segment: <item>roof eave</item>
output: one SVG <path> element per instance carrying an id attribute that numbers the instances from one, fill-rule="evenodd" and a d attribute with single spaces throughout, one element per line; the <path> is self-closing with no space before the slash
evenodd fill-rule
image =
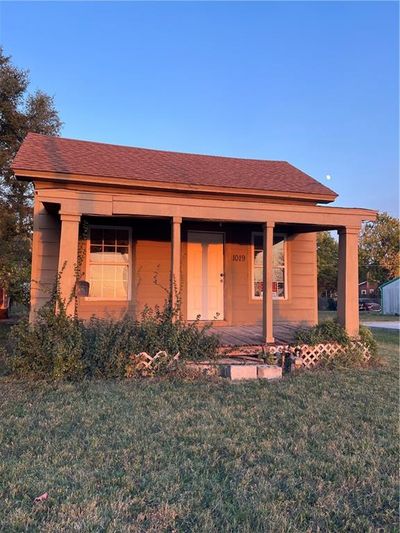
<path id="1" fill-rule="evenodd" d="M 334 201 L 338 196 L 335 192 L 325 194 L 317 193 L 269 190 L 207 185 L 178 183 L 165 181 L 135 180 L 128 178 L 116 178 L 108 176 L 93 176 L 89 175 L 42 171 L 34 171 L 27 169 L 11 167 L 17 179 L 23 181 L 57 181 L 61 183 L 94 184 L 108 186 L 120 186 L 138 189 L 174 190 L 216 194 L 239 195 L 263 198 L 270 198 L 293 199 L 326 204 Z"/>
<path id="2" fill-rule="evenodd" d="M 385 282 L 379 286 L 380 289 L 400 279 L 400 277 L 398 276 L 394 278 Z"/>

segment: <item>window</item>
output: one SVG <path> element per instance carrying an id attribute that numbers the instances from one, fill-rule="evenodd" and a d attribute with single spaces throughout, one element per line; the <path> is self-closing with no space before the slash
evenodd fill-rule
<path id="1" fill-rule="evenodd" d="M 129 260 L 130 228 L 124 228 L 102 227 L 97 226 L 90 229 L 89 272 L 89 297 L 98 299 L 111 300 L 127 300 L 130 296 L 129 286 L 130 268 Z"/>
<path id="2" fill-rule="evenodd" d="M 286 255 L 285 236 L 275 234 L 273 240 L 273 264 L 272 281 L 273 299 L 284 299 L 287 297 L 286 276 Z M 261 299 L 263 295 L 263 234 L 254 232 L 252 235 L 253 245 L 253 275 L 252 284 L 253 298 L 257 299 Z"/>

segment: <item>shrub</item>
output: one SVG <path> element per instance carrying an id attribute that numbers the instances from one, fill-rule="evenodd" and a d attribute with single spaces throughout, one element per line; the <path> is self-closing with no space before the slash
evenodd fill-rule
<path id="1" fill-rule="evenodd" d="M 337 353 L 334 357 L 325 356 L 321 357 L 319 363 L 319 367 L 330 369 L 334 369 L 355 368 L 365 366 L 363 351 L 359 348 L 355 346 L 352 346 L 342 352 Z"/>
<path id="2" fill-rule="evenodd" d="M 296 343 L 307 344 L 311 346 L 330 342 L 342 345 L 346 349 L 332 357 L 327 355 L 320 358 L 319 366 L 327 368 L 342 368 L 359 367 L 365 365 L 363 345 L 367 347 L 370 354 L 369 364 L 375 363 L 378 358 L 378 346 L 371 331 L 364 326 L 360 326 L 359 333 L 359 340 L 362 344 L 361 346 L 351 342 L 357 339 L 351 339 L 343 327 L 337 321 L 327 321 L 310 328 L 300 328 L 295 334 Z"/>
<path id="3" fill-rule="evenodd" d="M 84 342 L 84 331 L 82 323 L 77 319 L 68 317 L 64 311 L 55 313 L 51 306 L 44 306 L 38 313 L 37 318 L 34 324 L 29 324 L 26 319 L 22 320 L 10 330 L 8 357 L 11 370 L 19 376 L 31 376 L 40 378 L 59 379 L 76 379 L 84 376 L 85 370 L 84 362 L 82 357 Z"/>
<path id="4" fill-rule="evenodd" d="M 85 325 L 85 358 L 89 373 L 97 377 L 103 376 L 112 377 L 123 376 L 131 355 L 145 352 L 152 356 L 161 351 L 165 351 L 171 355 L 180 354 L 180 360 L 188 360 L 211 359 L 216 356 L 219 342 L 217 337 L 209 333 L 210 325 L 200 326 L 198 319 L 190 324 L 183 321 L 180 314 L 180 302 L 173 309 L 168 298 L 161 309 L 158 305 L 153 309 L 146 306 L 137 320 L 127 316 L 119 321 L 108 320 L 93 318 Z"/>
<path id="5" fill-rule="evenodd" d="M 131 318 L 126 316 L 121 320 L 101 319 L 94 317 L 84 324 L 84 331 L 85 331 L 83 356 L 85 363 L 87 377 L 103 378 L 104 377 L 123 377 L 126 365 L 130 355 L 137 349 L 136 322 Z"/>
<path id="6" fill-rule="evenodd" d="M 378 361 L 378 344 L 372 333 L 370 329 L 366 327 L 361 325 L 359 330 L 359 334 L 361 342 L 367 347 L 371 356 L 371 361 Z"/>
<path id="7" fill-rule="evenodd" d="M 372 334 L 371 330 L 363 326 L 360 326 L 359 340 L 362 345 L 350 342 L 347 348 L 342 352 L 331 358 L 325 357 L 321 359 L 320 365 L 326 368 L 332 369 L 364 367 L 367 365 L 374 365 L 379 363 L 378 350 L 378 345 Z M 369 361 L 365 361 L 364 356 L 364 347 L 367 347 L 370 355 Z"/>
<path id="8" fill-rule="evenodd" d="M 171 354 L 175 354 L 179 352 L 182 359 L 198 360 L 201 359 L 211 359 L 215 357 L 219 346 L 219 341 L 216 335 L 210 334 L 209 330 L 212 324 L 200 325 L 199 321 L 199 317 L 194 321 L 190 323 L 183 321 L 180 310 L 181 304 L 179 299 L 174 309 L 172 306 L 169 299 L 166 299 L 163 309 L 157 306 L 153 309 L 146 307 L 141 314 L 139 322 L 138 341 L 139 341 L 137 349 L 150 353 L 154 353 L 160 350 L 165 350 Z"/>
<path id="9" fill-rule="evenodd" d="M 310 328 L 300 328 L 295 333 L 295 341 L 298 343 L 313 345 L 328 342 L 336 342 L 344 346 L 349 344 L 350 339 L 344 328 L 337 322 L 333 320 L 329 320 Z"/>
<path id="10" fill-rule="evenodd" d="M 180 302 L 173 308 L 168 297 L 163 307 L 145 308 L 137 320 L 127 316 L 121 320 L 116 320 L 93 318 L 86 322 L 67 315 L 65 311 L 65 302 L 61 301 L 56 289 L 48 304 L 39 309 L 35 322 L 29 325 L 25 319 L 12 328 L 9 341 L 8 358 L 10 368 L 18 376 L 27 376 L 50 379 L 81 379 L 85 377 L 125 377 L 127 365 L 132 365 L 132 356 L 145 352 L 152 356 L 161 351 L 165 351 L 169 355 L 180 354 L 180 361 L 188 360 L 211 359 L 216 356 L 219 343 L 218 337 L 209 333 L 210 325 L 201 327 L 198 320 L 189 325 L 181 319 Z M 163 374 L 165 365 L 159 364 L 156 373 Z"/>

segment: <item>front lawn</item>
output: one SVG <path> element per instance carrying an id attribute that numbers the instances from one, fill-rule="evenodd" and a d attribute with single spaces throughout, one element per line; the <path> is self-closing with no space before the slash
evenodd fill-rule
<path id="1" fill-rule="evenodd" d="M 366 323 L 370 321 L 372 322 L 383 321 L 381 322 L 390 321 L 399 321 L 400 319 L 398 315 L 384 315 L 378 312 L 370 311 L 371 312 L 365 311 L 360 311 L 360 321 L 361 323 L 366 322 Z"/>
<path id="2" fill-rule="evenodd" d="M 0 320 L 0 376 L 1 376 L 5 373 L 6 369 L 6 365 L 4 360 L 3 359 L 3 355 L 1 352 L 1 347 L 5 345 L 7 337 L 13 324 L 11 321 L 7 320 Z"/>
<path id="3" fill-rule="evenodd" d="M 371 312 L 365 311 L 360 311 L 360 322 L 362 323 L 371 321 L 372 322 L 381 321 L 385 322 L 386 321 L 399 321 L 400 317 L 396 315 L 384 315 L 378 312 L 370 311 Z M 331 311 L 319 310 L 318 315 L 319 323 L 323 322 L 327 320 L 333 320 L 337 318 L 337 311 Z"/>
<path id="4" fill-rule="evenodd" d="M 376 369 L 308 372 L 274 383 L 176 383 L 168 381 L 96 381 L 62 385 L 0 381 L 1 422 L 0 503 L 1 531 L 249 531 L 270 531 L 397 530 L 397 493 L 398 333 L 377 330 L 385 366 Z M 50 494 L 47 501 L 33 505 L 33 498 L 46 491 Z"/>

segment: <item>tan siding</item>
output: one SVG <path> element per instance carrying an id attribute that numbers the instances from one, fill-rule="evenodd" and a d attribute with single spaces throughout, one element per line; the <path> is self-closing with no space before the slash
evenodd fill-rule
<path id="1" fill-rule="evenodd" d="M 31 301 L 31 318 L 34 318 L 36 312 L 49 298 L 51 290 L 54 285 L 57 276 L 60 230 L 60 224 L 57 217 L 47 212 L 43 205 L 35 194 L 34 209 L 34 219 L 33 217 L 34 228 L 32 248 Z"/>
<path id="2" fill-rule="evenodd" d="M 288 285 L 287 292 L 287 300 L 274 300 L 273 304 L 274 322 L 299 322 L 315 323 L 317 314 L 316 307 L 317 303 L 316 296 L 316 242 L 315 234 L 300 234 L 289 237 L 287 241 L 287 263 L 288 267 L 287 278 Z M 250 236 L 248 242 L 232 245 L 231 254 L 245 255 L 246 259 L 244 262 L 233 262 L 231 256 L 227 259 L 226 268 L 231 269 L 232 279 L 232 323 L 239 324 L 260 323 L 262 318 L 262 301 L 252 299 L 252 250 Z"/>
<path id="3" fill-rule="evenodd" d="M 121 318 L 126 312 L 134 316 L 141 312 L 145 305 L 152 307 L 163 304 L 167 295 L 164 289 L 169 287 L 171 254 L 170 233 L 170 223 L 168 219 L 112 218 L 88 218 L 88 223 L 106 225 L 126 225 L 132 228 L 132 257 L 131 300 L 127 302 L 105 301 L 95 301 L 83 298 L 79 298 L 79 315 L 85 319 L 91 316 Z M 225 234 L 224 260 L 225 264 L 225 324 L 243 324 L 260 323 L 262 318 L 262 301 L 252 299 L 252 257 L 251 232 L 262 230 L 258 224 L 224 224 L 184 221 L 182 225 L 182 310 L 186 317 L 186 303 L 187 261 L 186 248 L 187 234 L 188 230 L 221 231 Z M 301 322 L 314 323 L 317 317 L 316 278 L 316 241 L 315 234 L 294 234 L 287 239 L 288 290 L 288 299 L 283 301 L 274 301 L 274 322 Z M 54 215 L 49 215 L 43 208 L 35 206 L 34 256 L 32 278 L 41 279 L 43 287 L 41 291 L 32 288 L 34 306 L 43 303 L 48 296 L 43 289 L 51 287 L 56 275 L 58 262 L 59 223 Z M 233 261 L 235 255 L 244 256 L 244 261 Z M 85 278 L 86 263 L 82 269 Z"/>
<path id="4" fill-rule="evenodd" d="M 169 222 L 159 221 L 151 224 L 147 229 L 145 223 L 141 227 L 140 233 L 133 231 L 133 238 L 138 238 L 135 242 L 135 290 L 137 306 L 137 313 L 140 313 L 146 305 L 152 307 L 156 305 L 162 306 L 168 295 L 165 289 L 169 289 L 171 252 Z"/>

